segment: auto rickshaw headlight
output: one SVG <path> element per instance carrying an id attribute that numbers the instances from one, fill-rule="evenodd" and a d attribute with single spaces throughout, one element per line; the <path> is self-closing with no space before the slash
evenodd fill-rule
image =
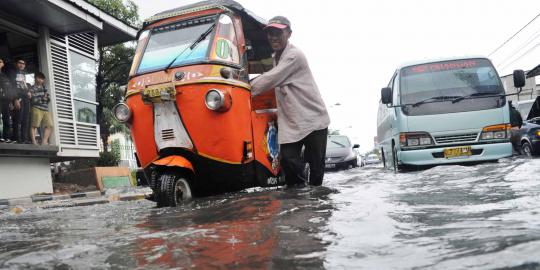
<path id="1" fill-rule="evenodd" d="M 120 122 L 124 123 L 129 121 L 131 117 L 132 114 L 130 109 L 128 105 L 127 104 L 122 102 L 122 103 L 117 104 L 113 109 L 115 118 Z"/>
<path id="2" fill-rule="evenodd" d="M 215 111 L 219 111 L 221 112 L 226 111 L 231 107 L 232 101 L 230 94 L 217 89 L 211 89 L 206 93 L 205 98 L 205 102 L 208 109 Z"/>
<path id="3" fill-rule="evenodd" d="M 221 68 L 220 70 L 220 74 L 223 78 L 228 79 L 230 79 L 232 77 L 232 73 L 231 69 L 227 68 Z"/>

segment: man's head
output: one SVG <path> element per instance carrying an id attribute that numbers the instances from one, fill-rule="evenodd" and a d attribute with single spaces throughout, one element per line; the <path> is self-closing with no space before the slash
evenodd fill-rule
<path id="1" fill-rule="evenodd" d="M 36 72 L 34 78 L 35 76 L 35 81 L 37 85 L 43 85 L 45 81 L 45 75 L 41 72 L 37 71 L 39 72 Z"/>
<path id="2" fill-rule="evenodd" d="M 17 70 L 23 71 L 24 70 L 26 66 L 26 62 L 21 58 L 17 58 L 15 63 Z"/>
<path id="3" fill-rule="evenodd" d="M 285 17 L 281 16 L 277 16 L 270 19 L 269 24 L 264 28 L 267 35 L 268 40 L 272 48 L 276 52 L 281 51 L 285 48 L 292 33 L 290 21 Z"/>

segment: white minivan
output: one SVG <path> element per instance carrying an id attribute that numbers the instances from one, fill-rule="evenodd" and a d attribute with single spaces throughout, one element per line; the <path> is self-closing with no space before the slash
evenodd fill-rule
<path id="1" fill-rule="evenodd" d="M 432 61 L 423 61 L 400 66 L 393 75 L 387 87 L 382 89 L 377 122 L 377 133 L 383 164 L 396 170 L 408 165 L 424 165 L 445 164 L 495 160 L 512 155 L 512 146 L 510 142 L 510 130 L 509 107 L 501 80 L 490 60 L 481 56 L 471 58 L 457 58 Z M 522 70 L 515 70 L 514 75 L 514 85 L 519 88 L 523 87 L 526 79 Z"/>

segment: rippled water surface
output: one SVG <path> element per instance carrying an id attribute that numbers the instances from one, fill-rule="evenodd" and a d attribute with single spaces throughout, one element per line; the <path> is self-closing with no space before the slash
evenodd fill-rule
<path id="1" fill-rule="evenodd" d="M 505 159 L 498 162 L 469 166 L 440 166 L 425 170 L 396 174 L 377 167 L 368 167 L 328 173 L 323 187 L 301 190 L 257 189 L 196 200 L 179 208 L 156 209 L 150 201 L 125 202 L 83 207 L 40 210 L 33 208 L 24 209 L 23 213 L 0 212 L 0 268 L 126 269 L 141 268 L 193 268 L 358 269 L 540 269 L 540 159 Z"/>

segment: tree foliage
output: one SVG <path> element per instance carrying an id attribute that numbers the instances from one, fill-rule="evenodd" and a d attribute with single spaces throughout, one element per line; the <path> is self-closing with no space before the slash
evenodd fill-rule
<path id="1" fill-rule="evenodd" d="M 96 77 L 96 95 L 98 102 L 96 113 L 98 122 L 100 126 L 100 136 L 103 145 L 104 151 L 109 151 L 108 140 L 110 135 L 117 132 L 128 132 L 127 127 L 114 119 L 113 108 L 116 104 L 122 100 L 124 92 L 123 86 L 127 85 L 130 66 L 136 49 L 130 44 L 117 44 L 112 46 L 98 47 L 99 58 L 98 71 Z M 87 1 L 115 17 L 133 26 L 140 25 L 137 5 L 131 0 L 87 0 Z"/>
<path id="2" fill-rule="evenodd" d="M 137 26 L 139 23 L 138 6 L 131 0 L 86 0 L 90 3 L 113 16 L 133 26 Z"/>

